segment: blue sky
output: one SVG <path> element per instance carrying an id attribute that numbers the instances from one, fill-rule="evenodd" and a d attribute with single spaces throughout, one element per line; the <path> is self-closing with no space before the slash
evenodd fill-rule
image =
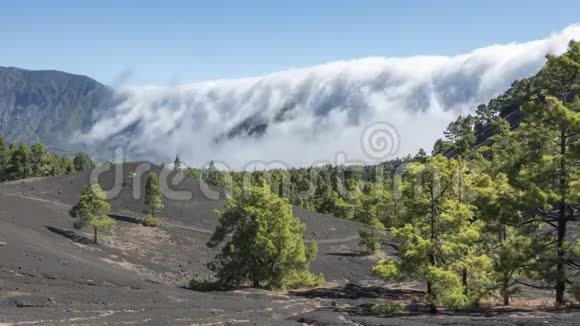
<path id="1" fill-rule="evenodd" d="M 105 83 L 112 84 L 124 73 L 130 72 L 129 84 L 171 84 L 225 78 L 253 76 L 294 67 L 303 67 L 330 61 L 375 56 L 454 55 L 492 44 L 540 39 L 569 25 L 580 22 L 580 1 L 467 1 L 366 1 L 326 0 L 260 1 L 254 0 L 208 1 L 35 1 L 0 1 L 0 65 L 37 69 L 57 69 L 91 76 Z"/>

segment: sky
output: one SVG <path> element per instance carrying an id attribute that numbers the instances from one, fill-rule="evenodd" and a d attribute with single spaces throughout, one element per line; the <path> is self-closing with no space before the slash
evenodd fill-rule
<path id="1" fill-rule="evenodd" d="M 452 1 L 387 1 L 305 0 L 283 1 L 250 0 L 226 1 L 113 1 L 109 0 L 91 1 L 5 1 L 0 1 L 0 65 L 34 69 L 53 69 L 87 75 L 107 84 L 170 85 L 209 80 L 255 76 L 297 67 L 306 67 L 328 62 L 376 56 L 385 57 L 406 57 L 420 55 L 457 55 L 485 46 L 540 39 L 580 21 L 580 1 L 524 1 L 520 0 Z"/>

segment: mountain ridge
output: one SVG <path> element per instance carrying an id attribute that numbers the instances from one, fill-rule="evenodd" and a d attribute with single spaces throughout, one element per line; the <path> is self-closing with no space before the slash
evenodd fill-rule
<path id="1" fill-rule="evenodd" d="M 112 99 L 113 89 L 87 76 L 55 70 L 31 70 L 15 67 L 0 66 L 0 132 L 9 142 L 31 144 L 37 142 L 46 143 L 49 148 L 62 152 L 72 152 L 83 147 L 70 141 L 75 131 L 86 130 L 92 126 L 98 113 L 102 111 Z"/>

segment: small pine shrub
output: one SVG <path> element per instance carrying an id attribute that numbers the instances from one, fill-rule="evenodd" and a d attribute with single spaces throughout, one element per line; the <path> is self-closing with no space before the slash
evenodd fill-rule
<path id="1" fill-rule="evenodd" d="M 387 304 L 381 305 L 377 304 L 372 306 L 372 312 L 376 313 L 391 314 L 398 313 L 402 313 L 404 310 L 404 306 L 401 304 L 393 303 L 395 304 Z"/>
<path id="2" fill-rule="evenodd" d="M 156 227 L 161 223 L 160 218 L 149 216 L 145 218 L 142 223 L 145 226 L 152 227 Z"/>
<path id="3" fill-rule="evenodd" d="M 279 286 L 275 286 L 275 288 L 286 290 L 286 289 L 307 288 L 319 287 L 325 284 L 325 280 L 323 274 L 316 275 L 308 271 L 295 271 L 291 273 L 285 278 Z"/>

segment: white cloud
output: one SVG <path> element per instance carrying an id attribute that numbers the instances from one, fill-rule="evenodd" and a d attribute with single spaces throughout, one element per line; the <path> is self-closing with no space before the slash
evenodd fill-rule
<path id="1" fill-rule="evenodd" d="M 546 53 L 563 53 L 570 39 L 580 39 L 580 25 L 573 25 L 543 40 L 485 47 L 463 55 L 449 57 L 369 58 L 337 62 L 301 69 L 293 69 L 259 77 L 231 80 L 220 80 L 169 87 L 135 87 L 119 90 L 125 100 L 100 118 L 90 131 L 78 138 L 85 142 L 107 144 L 109 148 L 120 143 L 129 150 L 131 159 L 149 159 L 168 162 L 178 153 L 184 161 L 192 165 L 206 164 L 210 160 L 221 161 L 237 169 L 254 160 L 271 161 L 277 160 L 293 166 L 306 166 L 322 160 L 334 161 L 338 153 L 345 153 L 348 160 L 374 162 L 361 149 L 360 139 L 365 127 L 376 121 L 386 121 L 397 129 L 400 142 L 398 156 L 414 153 L 421 147 L 429 151 L 435 139 L 440 137 L 445 126 L 460 114 L 470 112 L 478 105 L 505 91 L 514 80 L 532 75 L 542 67 Z"/>

